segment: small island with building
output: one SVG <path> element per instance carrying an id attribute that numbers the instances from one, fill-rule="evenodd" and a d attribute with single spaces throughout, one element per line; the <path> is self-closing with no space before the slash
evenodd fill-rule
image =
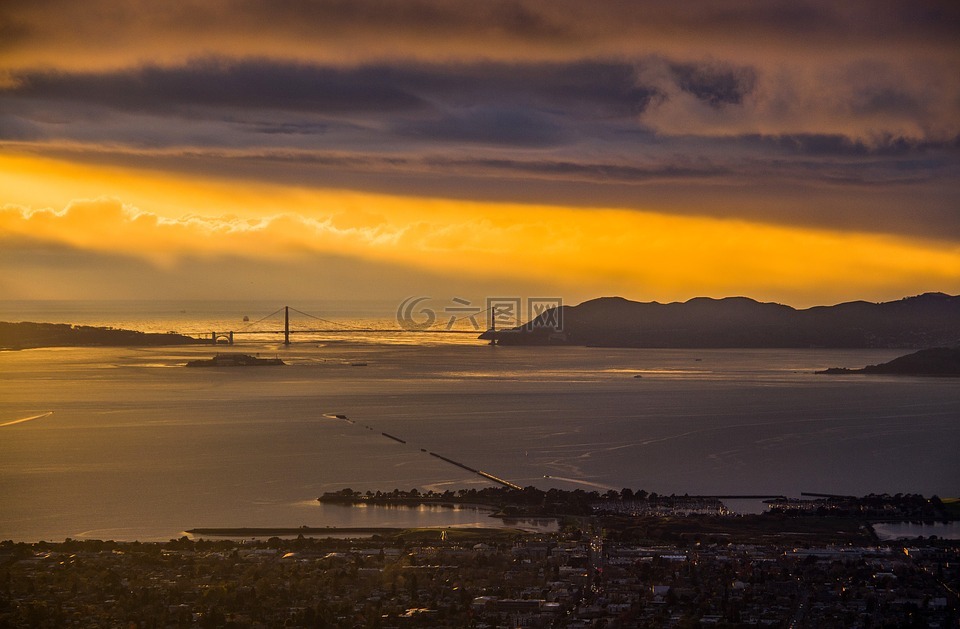
<path id="1" fill-rule="evenodd" d="M 264 366 L 280 366 L 285 364 L 280 358 L 261 358 L 245 354 L 235 353 L 227 353 L 225 354 L 220 354 L 208 359 L 199 359 L 190 361 L 184 366 L 189 367 L 241 367 Z"/>

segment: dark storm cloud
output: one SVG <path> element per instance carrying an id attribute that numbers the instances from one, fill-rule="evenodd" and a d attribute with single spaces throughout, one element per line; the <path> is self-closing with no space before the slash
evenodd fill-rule
<path id="1" fill-rule="evenodd" d="M 793 135 L 769 136 L 749 135 L 736 139 L 737 144 L 775 149 L 790 154 L 824 157 L 901 157 L 920 154 L 941 153 L 941 162 L 948 160 L 950 153 L 960 149 L 960 136 L 945 141 L 920 141 L 900 136 L 886 136 L 875 138 L 870 144 L 839 134 L 791 134 Z"/>
<path id="2" fill-rule="evenodd" d="M 718 148 L 729 155 L 713 158 L 676 156 L 635 162 L 594 159 L 558 159 L 525 157 L 523 149 L 512 156 L 497 148 L 479 147 L 475 156 L 465 157 L 462 152 L 409 153 L 384 155 L 374 153 L 270 150 L 266 151 L 181 151 L 166 154 L 103 152 L 99 159 L 114 163 L 138 163 L 145 167 L 175 168 L 180 162 L 185 172 L 206 172 L 213 174 L 242 173 L 243 177 L 301 185 L 314 183 L 390 192 L 390 183 L 408 178 L 403 187 L 406 194 L 427 195 L 438 180 L 447 179 L 452 189 L 460 187 L 465 198 L 532 201 L 548 187 L 561 184 L 586 185 L 584 199 L 596 203 L 603 198 L 603 186 L 621 186 L 621 192 L 609 197 L 618 205 L 643 207 L 646 197 L 636 193 L 660 185 L 684 185 L 692 195 L 702 185 L 756 187 L 758 181 L 769 187 L 786 184 L 803 185 L 811 190 L 841 184 L 863 192 L 927 182 L 950 182 L 958 168 L 949 153 L 930 148 L 928 157 L 907 154 L 871 159 L 859 159 L 870 154 L 818 148 L 816 154 L 798 152 L 793 139 L 757 139 L 769 153 L 765 159 L 754 158 L 749 150 L 736 160 L 729 154 L 737 151 L 737 140 L 729 140 Z M 513 197 L 490 193 L 510 181 L 529 186 L 529 194 Z M 551 203 L 561 203 L 570 192 L 568 187 L 562 194 L 551 196 Z M 67 149 L 56 153 L 74 160 L 82 156 Z M 622 190 L 634 189 L 633 201 Z M 803 138 L 814 143 L 823 139 Z"/>
<path id="3" fill-rule="evenodd" d="M 702 163 L 699 167 L 681 164 L 666 164 L 639 166 L 626 164 L 548 160 L 474 159 L 470 160 L 444 159 L 429 159 L 424 162 L 433 167 L 445 167 L 463 172 L 484 173 L 500 177 L 524 178 L 531 177 L 560 180 L 576 180 L 599 183 L 607 182 L 630 183 L 635 184 L 658 180 L 701 180 L 725 177 L 733 174 L 730 168 Z"/>
<path id="4" fill-rule="evenodd" d="M 0 13 L 0 50 L 14 48 L 24 42 L 28 42 L 31 32 L 30 27 L 21 21 L 12 18 L 6 17 Z"/>
<path id="5" fill-rule="evenodd" d="M 506 181 L 527 182 L 532 186 L 534 181 L 555 184 L 562 182 L 595 186 L 613 185 L 635 187 L 636 191 L 660 184 L 684 185 L 693 190 L 704 184 L 755 186 L 758 179 L 770 187 L 786 183 L 814 188 L 841 185 L 873 193 L 880 189 L 950 180 L 957 172 L 955 161 L 943 155 L 924 158 L 903 156 L 899 159 L 845 160 L 815 159 L 824 155 L 788 159 L 771 156 L 766 159 L 746 158 L 739 159 L 691 160 L 676 157 L 643 164 L 592 160 L 532 159 L 482 156 L 467 158 L 450 155 L 419 156 L 415 155 L 383 157 L 372 155 L 277 154 L 266 153 L 237 156 L 227 159 L 262 164 L 283 163 L 300 167 L 322 166 L 333 171 L 367 172 L 372 176 L 418 176 L 445 177 L 480 198 L 489 198 L 489 186 L 477 182 L 484 179 L 501 184 Z M 619 196 L 617 202 L 622 205 L 625 197 Z M 643 205 L 643 197 L 638 197 L 639 205 Z M 638 205 L 636 200 L 626 205 Z M 553 200 L 559 203 L 562 196 Z"/>
<path id="6" fill-rule="evenodd" d="M 526 64 L 482 63 L 466 64 L 383 64 L 344 68 L 267 60 L 206 60 L 173 67 L 150 66 L 103 73 L 75 73 L 40 71 L 13 74 L 11 84 L 0 90 L 0 96 L 98 104 L 120 110 L 165 111 L 173 107 L 218 107 L 342 113 L 347 112 L 402 112 L 429 108 L 428 101 L 441 101 L 453 107 L 511 102 L 575 112 L 627 115 L 641 112 L 658 92 L 655 87 L 638 84 L 634 64 L 611 62 L 544 63 Z"/>
<path id="7" fill-rule="evenodd" d="M 565 143 L 569 134 L 562 126 L 535 112 L 499 107 L 483 107 L 470 109 L 453 115 L 446 115 L 437 120 L 401 124 L 396 129 L 399 134 L 420 139 L 460 143 L 474 143 L 510 146 L 546 147 Z"/>
<path id="8" fill-rule="evenodd" d="M 637 70 L 634 64 L 596 61 L 553 66 L 554 71 L 546 73 L 547 67 L 534 67 L 523 79 L 526 84 L 535 84 L 542 81 L 544 94 L 561 102 L 572 102 L 587 105 L 592 104 L 608 111 L 612 114 L 627 115 L 636 115 L 642 113 L 654 98 L 661 95 L 659 88 L 653 85 L 643 85 L 637 75 Z"/>
<path id="9" fill-rule="evenodd" d="M 21 130 L 31 128 L 40 136 L 43 120 L 72 121 L 84 125 L 47 125 L 57 138 L 90 141 L 94 119 L 109 120 L 112 112 L 149 115 L 156 118 L 141 127 L 104 124 L 102 140 L 145 146 L 162 146 L 164 134 L 156 131 L 167 124 L 176 126 L 165 135 L 172 146 L 191 136 L 203 146 L 237 146 L 244 143 L 243 134 L 285 136 L 321 136 L 335 129 L 357 141 L 459 142 L 506 146 L 550 147 L 565 144 L 582 132 L 580 127 L 620 119 L 631 120 L 644 111 L 661 92 L 638 81 L 636 63 L 591 61 L 568 63 L 507 64 L 490 62 L 434 64 L 407 63 L 369 65 L 345 68 L 265 60 L 204 60 L 173 67 L 150 66 L 100 73 L 30 72 L 17 74 L 0 95 L 13 124 L 0 133 L 5 139 L 26 139 Z M 217 131 L 207 128 L 186 132 L 185 119 L 235 126 Z"/>
<path id="10" fill-rule="evenodd" d="M 165 111 L 172 107 L 226 107 L 236 109 L 276 109 L 296 111 L 344 112 L 409 110 L 424 107 L 423 102 L 391 79 L 389 68 L 376 67 L 353 70 L 264 61 L 225 62 L 202 61 L 175 68 L 150 66 L 129 70 L 101 73 L 34 72 L 15 75 L 14 85 L 2 90 L 0 94 L 37 99 L 70 101 L 108 106 L 117 110 Z"/>
<path id="11" fill-rule="evenodd" d="M 42 131 L 34 122 L 7 112 L 0 111 L 0 140 L 11 141 L 41 141 L 45 138 Z"/>
<path id="12" fill-rule="evenodd" d="M 305 3 L 299 0 L 243 0 L 235 5 L 237 18 L 252 21 L 263 21 L 281 25 L 292 30 L 321 25 L 325 31 L 374 32 L 381 30 L 415 35 L 439 37 L 479 30 L 496 31 L 510 37 L 559 40 L 571 36 L 573 32 L 540 3 L 521 2 L 514 0 L 489 0 L 477 3 L 465 3 L 446 0 L 404 0 L 400 2 L 388 2 L 365 0 L 331 0 Z"/>
<path id="13" fill-rule="evenodd" d="M 330 128 L 329 124 L 310 122 L 255 122 L 248 123 L 251 130 L 255 133 L 274 135 L 314 135 L 326 133 Z"/>
<path id="14" fill-rule="evenodd" d="M 655 86 L 643 84 L 638 77 L 638 68 L 644 61 L 578 60 L 567 62 L 519 62 L 509 63 L 480 61 L 472 63 L 418 64 L 397 69 L 396 78 L 412 88 L 433 94 L 455 105 L 473 105 L 480 101 L 522 103 L 587 115 L 627 116 L 642 112 L 659 91 Z"/>
<path id="15" fill-rule="evenodd" d="M 889 113 L 915 116 L 924 112 L 921 104 L 916 96 L 898 88 L 885 86 L 865 89 L 858 92 L 852 105 L 856 113 L 863 114 Z"/>
<path id="16" fill-rule="evenodd" d="M 148 66 L 101 72 L 34 71 L 14 73 L 0 91 L 5 110 L 27 121 L 51 120 L 83 122 L 97 115 L 92 106 L 127 113 L 187 118 L 239 124 L 239 136 L 219 140 L 223 146 L 241 146 L 243 132 L 278 135 L 321 135 L 330 130 L 331 120 L 358 136 L 353 140 L 388 142 L 404 138 L 422 141 L 459 141 L 509 146 L 550 147 L 589 137 L 620 145 L 630 133 L 638 149 L 663 136 L 746 137 L 745 147 L 761 127 L 764 136 L 798 137 L 801 149 L 831 141 L 851 154 L 895 145 L 888 138 L 902 137 L 905 143 L 939 142 L 955 136 L 957 103 L 949 103 L 950 90 L 938 95 L 924 85 L 897 85 L 904 73 L 883 64 L 844 69 L 839 79 L 859 83 L 819 97 L 817 85 L 803 87 L 803 78 L 786 75 L 772 79 L 753 66 L 707 61 L 698 63 L 648 57 L 634 60 L 582 60 L 567 62 L 472 62 L 423 63 L 410 60 L 346 67 L 264 59 L 252 60 L 207 59 L 176 66 Z M 193 134 L 209 147 L 218 144 L 217 133 Z M 105 128 L 103 141 L 124 142 Z M 72 132 L 61 125 L 50 128 L 57 133 Z M 831 131 L 839 126 L 850 130 L 843 134 Z M 706 104 L 698 111 L 688 103 Z"/>
<path id="17" fill-rule="evenodd" d="M 392 176 L 450 176 L 452 181 L 464 182 L 464 178 L 486 178 L 496 181 L 507 179 L 522 181 L 540 180 L 548 182 L 575 181 L 599 184 L 612 183 L 632 185 L 658 181 L 719 181 L 745 177 L 746 173 L 723 165 L 701 160 L 695 165 L 680 159 L 673 163 L 662 159 L 654 164 L 639 165 L 589 160 L 576 161 L 568 160 L 479 157 L 466 158 L 456 155 L 439 153 L 430 155 L 407 154 L 386 156 L 374 154 L 272 151 L 264 152 L 205 152 L 186 151 L 164 156 L 153 156 L 143 153 L 127 154 L 105 151 L 103 159 L 117 163 L 136 161 L 146 165 L 171 165 L 167 161 L 183 160 L 189 162 L 186 171 L 219 173 L 217 163 L 227 171 L 242 168 L 241 164 L 250 164 L 254 168 L 243 172 L 254 179 L 257 168 L 267 180 L 272 179 L 271 166 L 285 170 L 285 183 L 302 184 L 332 176 L 340 170 L 366 174 L 371 177 Z M 57 154 L 74 159 L 80 156 L 68 150 L 60 150 Z M 464 189 L 477 192 L 476 186 L 471 185 Z M 750 164 L 750 172 L 757 172 L 756 165 Z M 315 167 L 323 167 L 323 175 L 316 172 Z M 429 189 L 422 189 L 417 194 L 425 194 Z"/>
<path id="18" fill-rule="evenodd" d="M 678 87 L 714 107 L 719 107 L 730 104 L 740 104 L 745 96 L 753 90 L 756 82 L 756 72 L 749 67 L 735 68 L 727 68 L 710 65 L 676 64 L 670 65 Z"/>
<path id="19" fill-rule="evenodd" d="M 640 3 L 630 0 L 608 0 L 588 4 L 578 0 L 491 0 L 469 3 L 453 0 L 182 0 L 159 9 L 143 0 L 92 0 L 82 3 L 58 0 L 30 3 L 9 3 L 0 13 L 33 27 L 37 45 L 59 36 L 64 41 L 73 31 L 110 33 L 120 22 L 142 38 L 141 45 L 180 34 L 205 38 L 222 33 L 235 33 L 238 38 L 259 35 L 250 45 L 281 38 L 316 49 L 328 41 L 340 48 L 351 42 L 375 52 L 398 48 L 431 50 L 433 54 L 455 51 L 497 57 L 546 49 L 556 55 L 566 50 L 585 50 L 651 44 L 662 49 L 664 41 L 673 40 L 687 46 L 699 40 L 707 48 L 731 39 L 731 34 L 763 47 L 771 40 L 812 44 L 838 40 L 848 45 L 910 41 L 947 44 L 956 40 L 960 10 L 949 0 L 880 0 L 869 3 L 839 3 L 826 0 L 796 0 L 792 2 L 758 2 L 751 0 L 716 0 L 693 3 Z M 193 43 L 180 38 L 182 46 Z"/>

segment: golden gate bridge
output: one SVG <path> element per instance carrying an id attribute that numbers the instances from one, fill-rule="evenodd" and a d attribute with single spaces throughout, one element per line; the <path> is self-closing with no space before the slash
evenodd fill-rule
<path id="1" fill-rule="evenodd" d="M 224 344 L 233 345 L 236 336 L 245 335 L 260 335 L 283 334 L 284 345 L 291 345 L 291 335 L 304 334 L 413 334 L 421 333 L 438 334 L 472 334 L 479 335 L 483 331 L 477 323 L 477 317 L 490 313 L 490 332 L 496 333 L 496 322 L 497 306 L 459 317 L 453 317 L 443 326 L 425 326 L 417 325 L 393 328 L 360 326 L 325 319 L 289 306 L 283 306 L 277 310 L 236 330 L 226 331 L 194 332 L 187 335 L 209 339 L 212 344 Z M 310 329 L 290 328 L 291 312 L 326 325 L 327 327 Z M 283 313 L 283 329 L 265 328 L 264 323 L 280 314 Z M 473 329 L 452 328 L 454 324 L 469 319 L 474 325 Z M 492 339 L 491 344 L 496 344 Z"/>

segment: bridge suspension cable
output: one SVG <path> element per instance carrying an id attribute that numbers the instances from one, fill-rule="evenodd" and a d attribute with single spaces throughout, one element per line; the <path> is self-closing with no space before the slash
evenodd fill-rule
<path id="1" fill-rule="evenodd" d="M 304 312 L 290 306 L 289 310 L 310 318 L 329 324 L 360 331 L 368 331 L 369 328 L 362 327 L 329 320 Z"/>
<path id="2" fill-rule="evenodd" d="M 299 314 L 325 323 L 359 331 L 369 331 L 370 327 L 357 326 L 340 322 L 333 321 L 316 316 L 302 311 L 292 307 L 288 307 L 290 311 L 295 312 Z M 456 323 L 467 319 L 472 320 L 476 317 L 487 314 L 488 312 L 497 310 L 495 305 L 478 312 L 469 313 L 465 315 L 448 320 L 446 325 L 448 329 Z"/>
<path id="3" fill-rule="evenodd" d="M 283 306 L 272 313 L 263 317 L 257 321 L 248 323 L 243 327 L 236 331 L 238 332 L 245 332 L 251 327 L 260 323 L 278 314 L 284 310 Z"/>
<path id="4" fill-rule="evenodd" d="M 304 317 L 319 321 L 343 331 L 349 331 L 375 333 L 393 332 L 398 333 L 421 332 L 472 333 L 480 329 L 476 318 L 482 316 L 489 316 L 490 326 L 495 331 L 496 323 L 497 306 L 493 305 L 485 309 L 467 313 L 458 317 L 451 316 L 442 329 L 412 329 L 402 326 L 395 328 L 374 328 L 356 325 L 327 319 L 287 306 L 282 307 L 263 317 L 251 322 L 247 322 L 237 330 L 226 333 L 211 332 L 211 337 L 216 344 L 221 337 L 228 340 L 229 344 L 233 344 L 233 336 L 239 334 L 265 334 L 284 333 L 284 344 L 290 345 L 290 333 L 331 332 L 338 330 L 291 330 L 289 313 L 292 311 Z M 283 313 L 283 330 L 278 330 L 257 329 L 264 321 Z M 455 324 L 469 319 L 475 328 L 471 330 L 451 329 Z"/>

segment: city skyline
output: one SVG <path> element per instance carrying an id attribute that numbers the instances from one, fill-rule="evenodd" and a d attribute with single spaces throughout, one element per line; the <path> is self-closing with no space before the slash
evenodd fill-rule
<path id="1" fill-rule="evenodd" d="M 409 295 L 559 295 L 570 303 L 612 293 L 643 302 L 740 295 L 802 307 L 860 299 L 884 301 L 929 291 L 960 293 L 960 51 L 960 9 L 948 2 L 886 2 L 870 4 L 720 2 L 677 6 L 506 0 L 474 6 L 440 0 L 404 2 L 184 2 L 162 7 L 131 0 L 101 0 L 81 5 L 55 0 L 39 3 L 8 3 L 0 16 L 0 292 L 8 299 L 102 298 L 399 299 Z"/>

